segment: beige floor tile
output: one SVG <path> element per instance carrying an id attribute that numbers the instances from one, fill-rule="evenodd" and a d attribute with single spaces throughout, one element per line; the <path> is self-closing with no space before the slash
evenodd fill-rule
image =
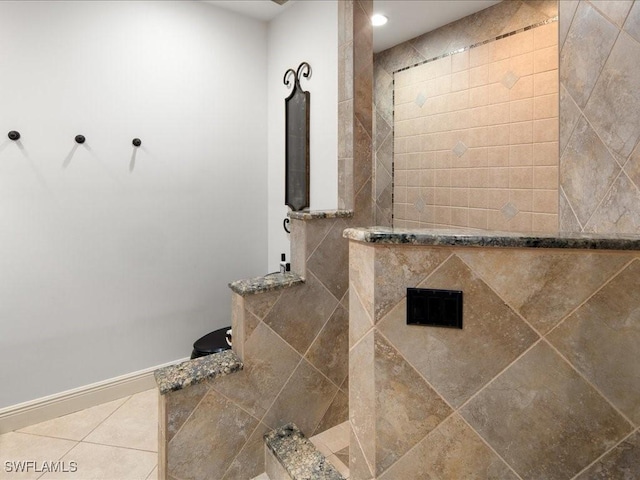
<path id="1" fill-rule="evenodd" d="M 110 402 L 106 403 L 34 425 L 18 430 L 18 432 L 79 441 L 85 437 L 126 401 L 130 397 L 126 397 Z"/>
<path id="2" fill-rule="evenodd" d="M 146 480 L 158 480 L 158 470 L 157 465 L 152 472 L 149 475 Z"/>
<path id="3" fill-rule="evenodd" d="M 346 429 L 342 424 L 331 428 L 315 436 L 316 439 L 327 447 L 332 454 L 344 448 L 349 445 L 349 433 L 348 426 Z"/>
<path id="4" fill-rule="evenodd" d="M 349 476 L 349 469 L 339 458 L 334 455 L 329 455 L 331 456 L 327 457 L 327 461 L 333 465 L 336 469 L 343 477 L 348 478 Z"/>
<path id="5" fill-rule="evenodd" d="M 114 413 L 85 438 L 84 441 L 88 442 L 157 452 L 158 443 L 157 438 L 158 407 L 157 390 L 153 389 L 132 396 Z"/>
<path id="6" fill-rule="evenodd" d="M 76 463 L 78 470 L 74 473 L 48 473 L 42 476 L 42 480 L 51 480 L 55 479 L 72 480 L 76 479 L 89 480 L 146 480 L 157 464 L 157 453 L 110 446 L 93 444 L 81 442 L 61 459 L 67 464 Z"/>
<path id="7" fill-rule="evenodd" d="M 320 436 L 315 436 L 309 439 L 313 444 L 318 451 L 324 455 L 327 456 L 331 455 L 333 453 L 330 448 L 323 443 L 319 437 Z"/>
<path id="8" fill-rule="evenodd" d="M 13 480 L 24 479 L 38 479 L 42 474 L 43 462 L 55 462 L 59 460 L 77 444 L 77 442 L 22 433 L 12 432 L 0 435 L 0 479 L 9 479 Z M 14 462 L 37 462 L 37 465 L 30 465 L 29 471 L 16 472 L 18 465 Z M 40 469 L 37 473 L 36 468 Z"/>

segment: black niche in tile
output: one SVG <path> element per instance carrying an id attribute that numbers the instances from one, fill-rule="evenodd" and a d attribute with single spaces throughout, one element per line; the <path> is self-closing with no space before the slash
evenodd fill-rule
<path id="1" fill-rule="evenodd" d="M 406 316 L 408 325 L 434 326 L 439 327 L 457 328 L 462 329 L 463 291 L 411 288 L 407 288 L 407 305 Z"/>

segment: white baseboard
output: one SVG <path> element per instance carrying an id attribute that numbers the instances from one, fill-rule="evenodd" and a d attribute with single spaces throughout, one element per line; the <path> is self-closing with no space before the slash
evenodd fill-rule
<path id="1" fill-rule="evenodd" d="M 141 392 L 156 387 L 156 383 L 153 374 L 155 370 L 187 360 L 186 358 L 109 379 L 56 394 L 0 409 L 0 434 L 5 433 L 22 428 L 94 406 Z"/>

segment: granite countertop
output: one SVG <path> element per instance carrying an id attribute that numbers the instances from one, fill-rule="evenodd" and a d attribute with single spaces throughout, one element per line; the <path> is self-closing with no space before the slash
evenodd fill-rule
<path id="1" fill-rule="evenodd" d="M 353 217 L 353 210 L 330 210 L 324 211 L 320 210 L 318 211 L 298 211 L 294 212 L 292 211 L 288 212 L 288 217 L 292 219 L 303 220 L 307 220 L 329 218 L 348 218 Z"/>
<path id="2" fill-rule="evenodd" d="M 347 228 L 343 233 L 344 238 L 365 243 L 378 244 L 399 244 L 433 246 L 503 247 L 536 248 L 591 249 L 606 250 L 640 250 L 640 236 L 634 235 L 560 233 L 550 234 L 498 232 L 456 229 L 406 229 L 383 227 L 369 227 L 365 228 Z"/>
<path id="3" fill-rule="evenodd" d="M 243 296 L 249 294 L 259 293 L 284 288 L 295 285 L 304 283 L 304 279 L 291 271 L 286 273 L 273 273 L 260 277 L 256 277 L 248 279 L 234 281 L 228 284 L 232 291 Z"/>
<path id="4" fill-rule="evenodd" d="M 266 445 L 289 474 L 293 480 L 344 480 L 343 476 L 326 459 L 322 453 L 318 451 L 311 441 L 307 439 L 295 424 L 289 423 L 264 435 Z"/>
<path id="5" fill-rule="evenodd" d="M 154 374 L 158 389 L 161 395 L 182 389 L 209 379 L 213 379 L 233 373 L 242 369 L 244 365 L 232 350 L 228 350 L 221 352 L 190 360 L 174 365 L 169 366 L 156 370 Z"/>

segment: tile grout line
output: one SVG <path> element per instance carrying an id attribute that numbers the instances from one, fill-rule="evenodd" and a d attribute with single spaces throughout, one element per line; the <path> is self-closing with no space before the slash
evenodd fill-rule
<path id="1" fill-rule="evenodd" d="M 311 258 L 319 248 L 328 236 L 331 231 L 335 226 L 337 218 L 333 218 L 334 222 L 322 237 L 312 251 L 307 255 L 306 252 L 307 244 L 306 237 L 306 233 L 307 224 L 305 224 L 305 245 L 302 246 L 305 248 L 305 269 L 307 269 L 309 262 Z M 320 218 L 319 220 L 326 220 L 329 218 Z M 302 220 L 307 222 L 310 220 Z"/>
<path id="2" fill-rule="evenodd" d="M 258 422 L 256 426 L 251 433 L 247 438 L 242 447 L 239 449 L 237 454 L 232 458 L 222 476 L 223 479 L 233 466 L 234 463 L 245 449 L 249 443 L 249 441 L 258 430 L 261 425 L 265 425 L 259 420 L 257 418 Z M 222 394 L 220 394 L 224 397 L 232 401 Z M 256 417 L 251 414 L 252 418 L 256 418 Z M 263 447 L 264 445 L 264 435 L 263 437 Z M 236 402 L 233 402 L 235 406 Z"/>
<path id="3" fill-rule="evenodd" d="M 128 395 L 125 400 L 100 422 L 84 436 L 82 438 L 79 442 L 83 442 L 87 437 L 102 425 L 122 407 L 134 396 L 132 395 Z"/>
<path id="4" fill-rule="evenodd" d="M 362 456 L 368 469 L 372 476 L 376 476 L 376 470 L 372 466 L 364 451 L 363 447 L 358 434 L 355 430 L 350 420 L 349 419 L 350 429 L 350 439 L 353 432 L 353 437 L 355 437 L 357 445 L 356 445 L 359 450 L 362 454 Z M 349 452 L 350 460 L 352 455 L 351 446 L 351 441 L 350 444 L 350 450 Z M 375 462 L 375 448 L 373 454 L 374 455 L 373 462 Z"/>
<path id="5" fill-rule="evenodd" d="M 128 450 L 132 450 L 140 452 L 158 454 L 158 452 L 157 451 L 147 450 L 139 448 L 131 447 L 127 447 L 120 445 L 116 445 L 105 443 L 101 443 L 89 441 L 83 441 L 85 440 L 78 442 L 79 444 L 94 445 L 104 446 L 108 447 L 121 449 Z"/>
<path id="6" fill-rule="evenodd" d="M 569 318 L 587 303 L 625 270 L 638 258 L 632 253 L 625 253 L 624 256 L 630 255 L 633 257 L 623 265 L 620 269 L 612 273 L 610 277 L 606 280 L 590 294 L 587 298 L 572 309 L 563 317 L 557 322 L 557 324 L 550 329 L 543 335 L 540 336 L 544 338 L 548 336 Z"/>
<path id="7" fill-rule="evenodd" d="M 212 389 L 212 385 L 207 383 L 206 387 L 206 391 L 201 398 L 197 403 L 193 409 L 185 419 L 183 423 L 180 426 L 174 433 L 171 439 L 166 438 L 168 435 L 168 431 L 165 430 L 165 435 L 164 442 L 168 450 L 169 445 L 174 438 L 181 432 L 183 428 L 186 424 L 191 418 L 204 399 L 210 392 Z M 167 394 L 163 395 L 165 399 L 164 401 L 166 402 L 166 396 L 175 392 L 167 392 Z M 204 382 L 193 384 L 186 387 L 189 388 Z M 168 420 L 167 418 L 166 426 L 168 427 Z M 159 437 L 158 441 L 162 440 Z M 166 405 L 165 407 L 165 413 L 166 411 Z M 160 421 L 160 419 L 157 420 Z"/>
<path id="8" fill-rule="evenodd" d="M 280 300 L 283 294 L 284 290 L 285 289 L 281 289 L 279 294 L 278 294 L 276 299 L 273 303 L 268 309 L 262 317 L 258 317 L 258 315 L 257 315 L 248 308 L 247 308 L 243 297 L 243 304 L 242 308 L 244 312 L 245 310 L 258 319 L 259 323 L 264 321 L 264 320 L 273 309 L 275 306 Z M 248 338 L 244 340 L 245 342 Z"/>
<path id="9" fill-rule="evenodd" d="M 611 400 L 595 385 L 575 366 L 568 360 L 562 352 L 560 352 L 548 339 L 544 338 L 542 340 L 565 362 L 569 365 L 571 369 L 597 393 L 617 414 L 621 416 L 624 421 L 628 423 L 632 431 L 636 428 L 635 423 L 628 418 L 626 414 L 621 411 L 617 406 L 613 404 Z"/>
<path id="10" fill-rule="evenodd" d="M 377 332 L 395 349 L 398 354 L 425 382 L 451 410 L 451 413 L 445 417 L 442 421 L 422 438 L 410 449 L 394 462 L 394 465 L 403 458 L 420 443 L 430 435 L 447 420 L 456 415 L 462 419 L 481 440 L 484 443 L 488 446 L 509 469 L 513 471 L 520 480 L 521 478 L 504 458 L 496 452 L 494 448 L 481 436 L 477 430 L 470 425 L 463 416 L 460 411 L 466 404 L 506 370 L 508 366 L 497 374 L 467 400 L 458 407 L 453 406 L 422 374 L 389 339 L 380 331 Z M 537 340 L 527 351 L 540 341 Z M 388 467 L 386 471 L 392 467 Z"/>
<path id="11" fill-rule="evenodd" d="M 476 392 L 472 394 L 469 398 L 458 407 L 459 412 L 469 404 L 486 389 L 492 384 L 517 362 L 542 342 L 543 338 L 539 338 L 528 347 L 511 362 L 505 367 L 501 370 L 492 378 Z"/>
<path id="12" fill-rule="evenodd" d="M 457 412 L 458 415 L 461 419 L 470 429 L 487 447 L 492 452 L 508 467 L 508 469 L 512 471 L 518 480 L 522 480 L 522 478 L 511 465 L 510 463 L 505 460 L 502 455 L 498 453 L 495 449 L 467 420 L 461 413 Z"/>
<path id="13" fill-rule="evenodd" d="M 560 194 L 564 195 L 564 197 L 569 208 L 580 228 L 580 233 L 584 233 L 584 227 L 580 221 L 575 211 L 573 206 L 570 201 L 562 185 L 559 185 L 559 196 Z M 559 211 L 559 215 L 560 217 L 560 213 Z"/>
<path id="14" fill-rule="evenodd" d="M 358 292 L 358 289 L 354 286 L 350 286 L 350 292 L 352 288 L 358 302 L 362 308 L 368 319 L 370 324 L 366 331 L 362 334 L 358 340 L 354 342 L 354 344 L 349 346 L 348 350 L 350 354 L 353 349 L 360 344 L 363 340 L 375 326 L 371 318 L 364 305 Z M 351 306 L 351 300 L 350 303 Z"/>
<path id="15" fill-rule="evenodd" d="M 610 453 L 614 451 L 617 447 L 636 433 L 640 432 L 640 428 L 636 428 L 629 433 L 629 434 L 625 436 L 618 442 L 614 446 L 607 450 L 601 455 L 571 478 L 571 480 L 578 480 L 579 476 L 587 471 Z"/>
<path id="16" fill-rule="evenodd" d="M 498 292 L 486 278 L 482 274 L 478 272 L 473 268 L 459 255 L 457 255 L 458 259 L 475 275 L 487 286 L 491 292 L 495 295 L 520 319 L 535 333 L 541 338 L 544 336 L 531 322 L 520 313 L 519 309 L 514 306 Z"/>

